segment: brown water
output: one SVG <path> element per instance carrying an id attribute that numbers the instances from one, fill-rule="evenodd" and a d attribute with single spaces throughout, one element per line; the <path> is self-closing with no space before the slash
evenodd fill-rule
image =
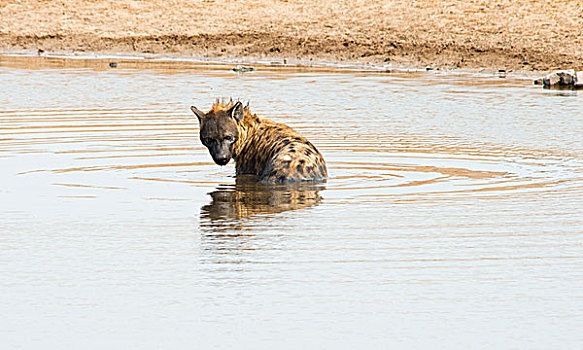
<path id="1" fill-rule="evenodd" d="M 120 59 L 118 68 L 109 69 L 108 60 L 14 57 L 0 56 L 0 283 L 0 341 L 4 348 L 124 348 L 279 348 L 581 348 L 583 340 L 583 92 L 541 90 L 525 78 L 431 72 L 388 73 L 338 69 L 258 66 L 258 71 L 242 74 L 230 71 L 231 65 Z M 265 186 L 243 178 L 235 180 L 233 165 L 217 167 L 197 138 L 198 124 L 188 108 L 192 104 L 206 110 L 219 95 L 250 100 L 254 113 L 286 123 L 305 135 L 318 147 L 328 162 L 330 178 L 325 185 Z"/>

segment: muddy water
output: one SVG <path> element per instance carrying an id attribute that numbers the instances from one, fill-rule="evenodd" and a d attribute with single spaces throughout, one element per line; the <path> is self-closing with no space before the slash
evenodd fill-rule
<path id="1" fill-rule="evenodd" d="M 122 60 L 116 69 L 109 68 L 107 60 L 0 57 L 0 222 L 1 342 L 13 348 L 344 348 L 427 347 L 576 348 L 583 342 L 583 92 L 540 90 L 523 78 L 438 73 L 394 73 L 260 66 L 257 71 L 240 75 L 229 70 L 231 65 Z M 288 124 L 310 138 L 328 160 L 330 179 L 324 185 L 264 186 L 245 178 L 235 179 L 233 165 L 218 168 L 197 139 L 198 124 L 188 109 L 190 103 L 206 110 L 217 96 L 234 96 L 250 101 L 253 112 Z"/>

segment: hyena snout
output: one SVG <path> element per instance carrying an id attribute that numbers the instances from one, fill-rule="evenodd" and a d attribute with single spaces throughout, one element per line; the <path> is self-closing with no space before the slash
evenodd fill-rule
<path id="1" fill-rule="evenodd" d="M 230 158 L 224 157 L 220 157 L 222 158 L 213 158 L 216 164 L 223 166 L 229 163 Z"/>
<path id="2" fill-rule="evenodd" d="M 217 144 L 212 147 L 209 148 L 209 151 L 215 163 L 222 166 L 227 164 L 230 160 L 232 158 L 232 154 L 229 146 L 221 144 Z"/>

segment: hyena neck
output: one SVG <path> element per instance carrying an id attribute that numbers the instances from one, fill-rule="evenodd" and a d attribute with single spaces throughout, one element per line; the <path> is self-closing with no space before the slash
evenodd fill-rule
<path id="1" fill-rule="evenodd" d="M 248 151 L 250 146 L 253 146 L 254 140 L 253 140 L 262 121 L 256 115 L 246 114 L 241 122 L 237 124 L 238 132 L 238 138 L 233 147 L 233 158 L 237 161 L 242 157 L 244 157 L 244 153 Z"/>
<path id="2" fill-rule="evenodd" d="M 263 120 L 254 115 L 252 116 L 247 116 L 238 124 L 239 132 L 239 137 L 233 148 L 233 157 L 235 161 L 236 170 L 237 174 L 252 174 L 260 176 L 263 172 L 269 159 L 272 155 L 272 150 L 269 143 L 264 136 L 265 124 L 269 124 L 269 120 Z"/>

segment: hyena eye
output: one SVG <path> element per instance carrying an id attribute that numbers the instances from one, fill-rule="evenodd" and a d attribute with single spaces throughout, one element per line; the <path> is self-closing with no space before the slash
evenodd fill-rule
<path id="1" fill-rule="evenodd" d="M 211 138 L 204 138 L 203 140 L 203 144 L 208 145 L 210 145 L 215 141 Z"/>
<path id="2" fill-rule="evenodd" d="M 224 141 L 225 140 L 229 142 L 232 142 L 234 139 L 235 138 L 231 135 L 227 135 L 224 137 Z"/>

